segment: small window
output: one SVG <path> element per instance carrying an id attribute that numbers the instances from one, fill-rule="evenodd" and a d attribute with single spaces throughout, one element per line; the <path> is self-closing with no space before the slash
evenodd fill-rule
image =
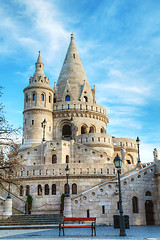
<path id="1" fill-rule="evenodd" d="M 54 99 L 54 103 L 56 103 L 57 102 L 55 97 Z"/>
<path id="2" fill-rule="evenodd" d="M 52 157 L 52 164 L 58 163 L 57 162 L 57 156 L 54 154 Z"/>
<path id="3" fill-rule="evenodd" d="M 32 125 L 34 125 L 34 120 L 32 120 Z"/>
<path id="4" fill-rule="evenodd" d="M 39 183 L 38 188 L 38 195 L 42 195 L 42 187 Z"/>
<path id="5" fill-rule="evenodd" d="M 77 194 L 77 184 L 73 183 L 72 186 L 72 194 Z"/>
<path id="6" fill-rule="evenodd" d="M 51 103 L 51 96 L 49 94 L 49 103 Z"/>
<path id="7" fill-rule="evenodd" d="M 27 197 L 30 193 L 30 186 L 28 185 L 26 185 L 26 195 Z"/>
<path id="8" fill-rule="evenodd" d="M 66 163 L 69 163 L 69 155 L 66 155 Z"/>
<path id="9" fill-rule="evenodd" d="M 73 53 L 73 58 L 75 58 L 75 53 Z"/>
<path id="10" fill-rule="evenodd" d="M 33 93 L 32 98 L 33 102 L 34 101 L 36 100 L 36 95 L 37 94 Z"/>
<path id="11" fill-rule="evenodd" d="M 102 214 L 105 214 L 105 207 L 106 206 L 102 205 Z"/>
<path id="12" fill-rule="evenodd" d="M 44 94 L 41 94 L 41 101 L 44 101 Z"/>
<path id="13" fill-rule="evenodd" d="M 67 194 L 67 182 L 64 186 L 64 193 Z M 70 195 L 70 187 L 68 183 L 68 192 Z"/>
<path id="14" fill-rule="evenodd" d="M 52 195 L 56 195 L 56 184 L 52 184 Z"/>
<path id="15" fill-rule="evenodd" d="M 138 207 L 138 198 L 137 197 L 133 197 L 132 199 L 132 203 L 133 213 L 138 213 L 139 212 Z"/>
<path id="16" fill-rule="evenodd" d="M 68 94 L 65 99 L 66 101 L 70 101 L 70 96 Z"/>
<path id="17" fill-rule="evenodd" d="M 47 184 L 45 184 L 45 195 L 49 195 L 49 185 Z"/>
<path id="18" fill-rule="evenodd" d="M 90 217 L 90 213 L 88 208 L 87 213 L 87 218 L 89 218 Z"/>
<path id="19" fill-rule="evenodd" d="M 28 95 L 26 95 L 26 102 L 28 102 Z"/>
<path id="20" fill-rule="evenodd" d="M 20 196 L 23 196 L 23 186 L 21 184 L 20 189 Z"/>

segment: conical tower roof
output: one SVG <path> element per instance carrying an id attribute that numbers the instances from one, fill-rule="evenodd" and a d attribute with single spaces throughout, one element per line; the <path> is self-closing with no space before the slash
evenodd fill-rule
<path id="1" fill-rule="evenodd" d="M 69 84 L 73 98 L 73 100 L 79 100 L 84 84 L 84 82 L 88 89 L 89 87 L 89 91 L 91 91 L 90 86 L 79 56 L 78 51 L 75 44 L 74 38 L 74 34 L 71 34 L 71 39 L 67 52 L 61 71 L 59 76 L 57 84 L 58 90 L 58 97 L 60 101 L 63 99 L 63 96 L 66 85 Z"/>
<path id="2" fill-rule="evenodd" d="M 43 68 L 44 67 L 44 63 L 42 61 L 41 54 L 40 50 L 39 53 L 37 61 L 35 64 L 35 71 L 33 77 L 31 76 L 29 80 L 29 84 L 36 85 L 43 84 L 47 84 L 48 86 L 49 82 L 49 79 L 45 76 Z"/>

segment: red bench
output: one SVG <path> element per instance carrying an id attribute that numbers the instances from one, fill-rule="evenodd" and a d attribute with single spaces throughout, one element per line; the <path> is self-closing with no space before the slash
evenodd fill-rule
<path id="1" fill-rule="evenodd" d="M 94 236 L 96 236 L 96 219 L 95 217 L 83 218 L 85 217 L 80 218 L 76 218 L 74 217 L 72 218 L 64 218 L 62 222 L 60 222 L 59 227 L 59 237 L 61 234 L 61 229 L 63 232 L 63 236 L 65 235 L 64 233 L 64 229 L 67 228 L 91 228 L 92 237 L 94 232 Z M 79 224 L 73 225 L 75 224 L 70 224 L 74 222 L 79 222 Z M 85 225 L 84 223 L 86 222 L 90 222 L 90 224 Z M 66 222 L 69 222 L 69 224 L 65 225 Z"/>

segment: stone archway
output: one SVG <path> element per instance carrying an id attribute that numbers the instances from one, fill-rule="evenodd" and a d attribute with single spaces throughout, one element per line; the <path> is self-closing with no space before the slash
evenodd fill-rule
<path id="1" fill-rule="evenodd" d="M 146 221 L 146 225 L 154 225 L 155 220 L 154 219 L 154 214 L 153 209 L 154 205 L 152 200 L 146 200 L 145 205 L 145 209 Z"/>
<path id="2" fill-rule="evenodd" d="M 71 138 L 71 126 L 69 124 L 65 124 L 62 129 L 62 137 L 63 139 L 67 138 Z"/>

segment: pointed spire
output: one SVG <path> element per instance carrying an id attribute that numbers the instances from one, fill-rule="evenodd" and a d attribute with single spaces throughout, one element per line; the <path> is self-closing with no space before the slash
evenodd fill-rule
<path id="1" fill-rule="evenodd" d="M 57 84 L 58 88 L 58 95 L 59 99 L 63 99 L 63 95 L 65 88 L 67 80 L 69 85 L 70 85 L 70 90 L 71 88 L 72 95 L 75 100 L 79 100 L 81 92 L 82 87 L 84 84 L 84 79 L 85 81 L 89 91 L 91 91 L 87 77 L 84 70 L 79 56 L 78 51 L 75 44 L 74 38 L 74 34 L 72 32 L 70 42 L 65 59 L 61 70 Z"/>
<path id="2" fill-rule="evenodd" d="M 45 76 L 43 68 L 44 64 L 43 64 L 41 56 L 41 52 L 39 50 L 39 53 L 37 61 L 35 64 L 35 68 L 36 67 L 34 75 L 39 76 Z"/>
<path id="3" fill-rule="evenodd" d="M 41 56 L 41 52 L 39 50 L 38 60 L 37 58 L 37 63 L 43 63 L 42 60 Z"/>

